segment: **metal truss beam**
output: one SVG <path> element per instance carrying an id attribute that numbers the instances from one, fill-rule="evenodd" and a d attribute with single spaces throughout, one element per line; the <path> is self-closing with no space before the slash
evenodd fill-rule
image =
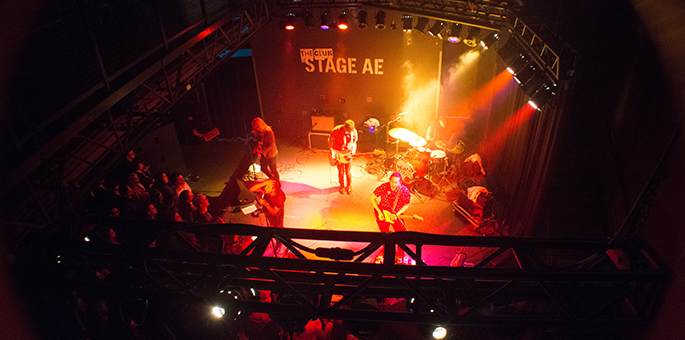
<path id="1" fill-rule="evenodd" d="M 67 201 L 77 206 L 88 193 L 123 157 L 125 153 L 155 127 L 173 108 L 218 67 L 222 64 L 270 20 L 270 1 L 255 0 L 241 8 L 227 14 L 175 49 L 170 51 L 121 87 L 114 89 L 108 97 L 93 107 L 17 167 L 0 182 L 0 194 L 5 195 L 16 189 L 17 183 L 51 183 L 51 186 L 24 197 L 13 196 L 13 200 L 23 202 L 16 210 L 17 220 L 45 225 L 61 216 L 75 213 L 54 204 L 46 214 L 36 214 L 31 210 L 37 206 L 44 207 L 46 201 Z M 127 104 L 123 112 L 116 113 L 111 109 L 123 102 Z M 76 193 L 55 195 L 55 192 L 67 192 L 66 186 L 76 188 Z M 13 192 L 29 192 L 21 188 Z M 46 164 L 52 164 L 49 169 L 45 169 Z M 50 220 L 44 216 L 53 216 Z"/>
<path id="2" fill-rule="evenodd" d="M 247 225 L 215 225 L 174 227 L 158 224 L 146 226 L 147 230 L 173 230 L 140 235 L 141 246 L 104 245 L 85 242 L 74 242 L 59 246 L 59 254 L 64 266 L 69 266 L 69 259 L 91 258 L 92 262 L 121 263 L 121 267 L 112 271 L 123 277 L 145 277 L 145 296 L 164 295 L 168 300 L 192 295 L 200 301 L 212 301 L 222 291 L 267 291 L 275 298 L 270 302 L 260 301 L 249 294 L 243 294 L 231 304 L 244 311 L 320 318 L 426 324 L 505 326 L 533 326 L 553 329 L 571 327 L 621 327 L 641 324 L 648 320 L 664 284 L 666 271 L 659 259 L 648 248 L 636 243 L 609 246 L 606 241 L 449 236 L 409 232 L 386 234 L 377 233 L 265 228 Z M 234 235 L 246 241 L 241 253 L 216 253 L 159 247 L 160 240 L 171 235 L 178 237 L 190 233 L 206 241 L 232 239 Z M 448 254 L 455 249 L 477 250 L 490 255 L 469 267 L 426 265 L 423 252 L 437 246 Z M 366 299 L 381 301 L 400 301 L 407 306 L 400 310 L 367 310 L 355 307 L 356 303 Z M 277 258 L 261 256 L 274 239 L 286 246 L 296 258 Z M 376 262 L 374 256 L 379 250 L 385 259 L 394 259 L 396 246 L 403 249 L 416 264 L 397 264 L 393 261 Z M 333 244 L 334 246 L 311 249 L 308 244 Z M 127 286 L 125 280 L 113 278 L 114 282 Z M 629 253 L 630 261 L 616 259 Z M 156 239 L 158 247 L 145 246 Z M 564 265 L 556 264 L 562 258 L 568 259 Z M 108 225 L 118 229 L 122 225 Z"/>
<path id="3" fill-rule="evenodd" d="M 471 26 L 494 30 L 501 30 L 506 23 L 507 10 L 513 7 L 512 1 L 491 1 L 487 0 L 477 1 L 431 0 L 401 0 L 397 1 L 379 0 L 360 0 L 356 1 L 342 0 L 307 0 L 294 2 L 287 0 L 279 0 L 278 5 L 283 8 L 319 8 L 371 6 L 381 8 L 389 9 L 451 22 L 456 22 Z"/>

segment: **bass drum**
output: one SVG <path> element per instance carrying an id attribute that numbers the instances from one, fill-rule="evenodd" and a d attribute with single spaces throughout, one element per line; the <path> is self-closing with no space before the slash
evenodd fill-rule
<path id="1" fill-rule="evenodd" d="M 426 165 L 419 161 L 414 161 L 408 162 L 404 160 L 398 158 L 396 165 L 396 171 L 402 175 L 402 180 L 405 185 L 412 183 L 415 178 L 419 178 L 423 177 L 426 173 Z"/>

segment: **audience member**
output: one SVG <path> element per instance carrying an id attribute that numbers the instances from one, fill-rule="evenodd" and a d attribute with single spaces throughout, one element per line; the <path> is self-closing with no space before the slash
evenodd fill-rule
<path id="1" fill-rule="evenodd" d="M 184 222 L 195 222 L 194 217 L 196 209 L 192 202 L 193 197 L 191 190 L 186 190 L 181 192 L 179 196 L 179 213 L 181 217 Z"/>
<path id="2" fill-rule="evenodd" d="M 187 191 L 191 192 L 189 193 L 192 197 L 192 191 L 190 187 L 185 180 L 182 174 L 177 172 L 178 173 L 173 173 L 171 179 L 171 186 L 175 191 L 177 196 L 178 196 L 182 193 L 180 192 Z"/>

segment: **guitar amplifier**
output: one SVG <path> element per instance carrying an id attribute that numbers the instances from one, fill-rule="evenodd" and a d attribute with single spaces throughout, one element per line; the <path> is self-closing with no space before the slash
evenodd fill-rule
<path id="1" fill-rule="evenodd" d="M 333 130 L 335 126 L 334 121 L 334 117 L 326 116 L 311 116 L 311 126 L 312 124 L 311 130 L 315 132 L 329 132 Z"/>
<path id="2" fill-rule="evenodd" d="M 310 149 L 319 150 L 328 150 L 328 141 L 329 133 L 313 132 L 309 132 L 308 140 L 309 142 L 309 147 Z"/>

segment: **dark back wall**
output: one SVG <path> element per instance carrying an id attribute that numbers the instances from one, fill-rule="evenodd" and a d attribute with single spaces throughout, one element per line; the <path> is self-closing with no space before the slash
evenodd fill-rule
<path id="1" fill-rule="evenodd" d="M 356 21 L 351 18 L 352 26 L 344 32 L 333 27 L 327 31 L 318 27 L 320 13 L 314 12 L 316 27 L 305 28 L 300 20 L 294 32 L 277 28 L 279 24 L 276 20 L 260 31 L 251 41 L 263 116 L 280 136 L 304 136 L 311 128 L 310 115 L 313 109 L 336 117 L 336 123 L 342 122 L 344 114 L 360 124 L 368 113 L 375 116 L 384 124 L 390 116 L 409 109 L 417 116 L 425 117 L 428 123 L 420 122 L 423 131 L 436 114 L 435 79 L 438 79 L 439 61 L 442 44 L 440 40 L 416 32 L 404 33 L 401 28 L 390 29 L 391 20 L 401 24 L 401 14 L 387 11 L 386 30 L 378 30 L 371 25 L 363 31 L 356 27 Z M 313 59 L 308 63 L 300 55 L 318 49 L 332 49 L 333 59 L 331 64 Z"/>

